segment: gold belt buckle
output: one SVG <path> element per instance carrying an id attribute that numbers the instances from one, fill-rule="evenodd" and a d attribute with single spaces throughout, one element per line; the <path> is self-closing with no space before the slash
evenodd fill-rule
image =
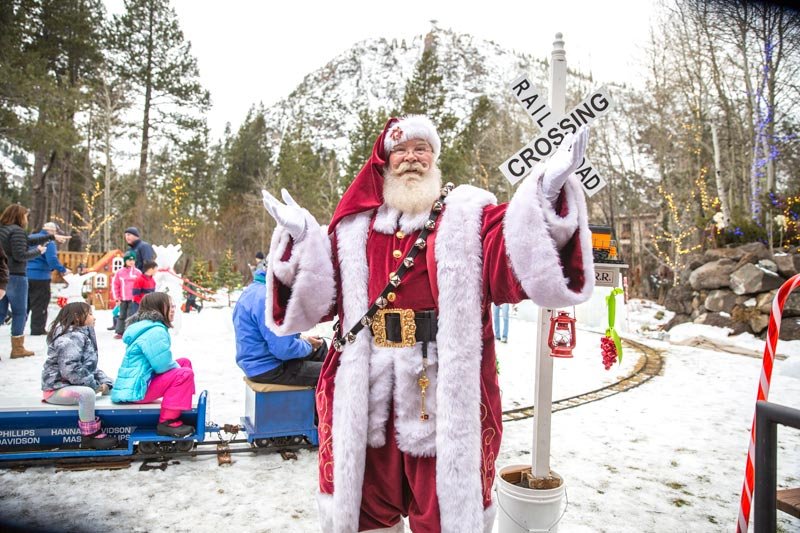
<path id="1" fill-rule="evenodd" d="M 375 344 L 380 347 L 412 347 L 416 342 L 416 331 L 415 314 L 412 309 L 394 309 L 387 308 L 378 310 L 373 319 L 371 327 L 374 336 Z M 387 339 L 386 326 L 386 314 L 395 314 L 399 315 L 401 326 L 401 342 L 390 341 Z"/>

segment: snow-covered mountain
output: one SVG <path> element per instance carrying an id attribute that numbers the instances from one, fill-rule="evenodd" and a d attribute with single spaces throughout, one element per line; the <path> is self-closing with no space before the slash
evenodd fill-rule
<path id="1" fill-rule="evenodd" d="M 411 42 L 381 39 L 365 40 L 334 58 L 323 67 L 307 75 L 290 95 L 266 110 L 267 123 L 275 130 L 275 144 L 279 145 L 281 136 L 294 122 L 301 121 L 309 138 L 319 146 L 335 150 L 340 160 L 344 160 L 349 150 L 348 134 L 356 128 L 359 110 L 366 107 L 373 112 L 382 107 L 387 111 L 400 108 L 406 84 L 413 76 L 415 67 L 427 46 L 433 46 L 449 96 L 447 102 L 448 110 L 462 121 L 467 118 L 476 100 L 485 94 L 495 103 L 505 105 L 510 102 L 507 84 L 523 72 L 543 86 L 547 84 L 548 66 L 546 60 L 502 48 L 498 44 L 448 30 L 437 29 L 426 35 L 418 35 Z"/>

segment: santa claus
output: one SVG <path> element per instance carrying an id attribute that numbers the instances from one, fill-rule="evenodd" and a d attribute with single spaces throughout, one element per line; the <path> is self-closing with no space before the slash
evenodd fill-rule
<path id="1" fill-rule="evenodd" d="M 577 177 L 570 177 L 583 158 L 589 130 L 567 136 L 553 157 L 533 170 L 508 203 L 498 205 L 492 193 L 467 185 L 443 185 L 437 163 L 442 143 L 432 122 L 421 115 L 389 120 L 375 143 L 372 154 L 339 203 L 330 224 L 324 229 L 283 190 L 284 204 L 263 190 L 265 207 L 279 224 L 272 237 L 267 276 L 267 323 L 279 335 L 307 330 L 321 321 L 338 318 L 334 342 L 324 364 L 316 392 L 319 421 L 319 511 L 323 532 L 402 531 L 405 515 L 413 532 L 491 532 L 495 514 L 492 488 L 502 429 L 500 396 L 489 304 L 515 303 L 530 297 L 538 305 L 556 308 L 579 304 L 590 297 L 594 276 L 585 202 Z"/>

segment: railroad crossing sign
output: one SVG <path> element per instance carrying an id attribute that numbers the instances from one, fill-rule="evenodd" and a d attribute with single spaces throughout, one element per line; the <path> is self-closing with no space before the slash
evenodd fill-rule
<path id="1" fill-rule="evenodd" d="M 512 185 L 525 177 L 532 169 L 535 164 L 546 159 L 553 153 L 568 133 L 575 133 L 580 126 L 593 123 L 595 119 L 609 112 L 613 106 L 613 102 L 604 86 L 593 92 L 570 111 L 560 118 L 554 117 L 552 111 L 548 105 L 545 91 L 535 86 L 524 74 L 511 82 L 510 87 L 515 97 L 542 132 L 535 138 L 502 164 L 499 169 Z M 590 198 L 606 185 L 605 181 L 586 156 L 575 173 L 579 176 L 584 191 Z"/>

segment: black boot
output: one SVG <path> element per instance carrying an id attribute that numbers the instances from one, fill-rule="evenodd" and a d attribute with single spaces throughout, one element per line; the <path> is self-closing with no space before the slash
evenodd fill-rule
<path id="1" fill-rule="evenodd" d="M 79 421 L 79 426 L 81 434 L 81 441 L 80 448 L 86 448 L 104 450 L 116 447 L 118 443 L 117 439 L 102 432 L 101 425 L 98 417 L 93 421 L 87 422 Z"/>
<path id="2" fill-rule="evenodd" d="M 157 435 L 167 436 L 177 438 L 183 438 L 193 434 L 195 430 L 193 426 L 187 425 L 178 420 L 173 419 L 171 420 L 166 420 L 158 424 L 156 429 Z M 174 426 L 170 425 L 176 422 L 180 422 L 180 425 Z"/>

